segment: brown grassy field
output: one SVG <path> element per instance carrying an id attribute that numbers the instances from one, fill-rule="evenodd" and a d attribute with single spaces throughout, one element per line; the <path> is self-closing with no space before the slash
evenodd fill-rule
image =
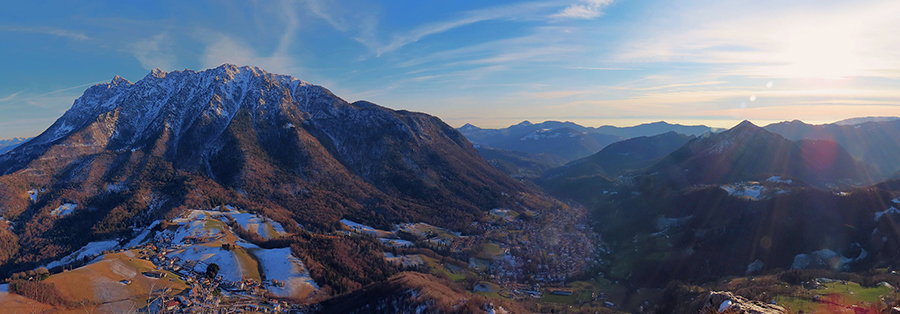
<path id="1" fill-rule="evenodd" d="M 134 310 L 146 306 L 148 298 L 152 298 L 151 288 L 154 294 L 169 290 L 168 294 L 174 294 L 184 290 L 188 287 L 178 276 L 171 273 L 165 278 L 160 279 L 148 278 L 141 273 L 155 269 L 154 265 L 149 261 L 131 257 L 135 255 L 130 252 L 107 254 L 103 260 L 77 269 L 52 275 L 45 281 L 49 283 L 53 283 L 63 295 L 73 301 L 86 300 L 96 305 L 96 309 L 101 312 L 120 312 Z M 122 284 L 120 280 L 131 280 L 130 284 Z"/>

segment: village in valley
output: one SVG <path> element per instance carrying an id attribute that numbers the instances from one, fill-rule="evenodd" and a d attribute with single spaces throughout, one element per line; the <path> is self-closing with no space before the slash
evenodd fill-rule
<path id="1" fill-rule="evenodd" d="M 393 230 L 381 230 L 345 219 L 340 222 L 348 229 L 339 233 L 349 236 L 373 236 L 388 246 L 385 253 L 387 259 L 400 265 L 461 283 L 474 294 L 508 300 L 538 302 L 549 308 L 568 308 L 572 306 L 611 309 L 617 307 L 617 302 L 624 299 L 624 287 L 603 278 L 594 271 L 608 251 L 602 241 L 578 216 L 554 212 L 538 213 L 530 210 L 518 211 L 501 208 L 491 209 L 481 220 L 472 223 L 479 235 L 466 235 L 423 223 L 398 224 Z M 572 281 L 580 276 L 584 280 Z"/>

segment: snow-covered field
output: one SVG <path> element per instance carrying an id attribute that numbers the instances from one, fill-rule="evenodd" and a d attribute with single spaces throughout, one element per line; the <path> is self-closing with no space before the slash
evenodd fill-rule
<path id="1" fill-rule="evenodd" d="M 242 266 L 233 252 L 225 250 L 218 246 L 212 246 L 193 245 L 175 252 L 169 255 L 178 257 L 183 260 L 196 261 L 202 261 L 194 266 L 194 271 L 201 272 L 205 272 L 208 265 L 212 263 L 219 265 L 220 269 L 218 273 L 226 280 L 233 281 L 241 281 L 245 276 Z"/>
<path id="2" fill-rule="evenodd" d="M 230 216 L 247 231 L 254 232 L 267 239 L 276 238 L 285 235 L 286 233 L 284 229 L 280 223 L 267 219 L 262 218 L 254 214 L 246 213 L 237 213 L 231 212 L 227 214 Z"/>
<path id="3" fill-rule="evenodd" d="M 785 180 L 783 180 L 781 176 L 773 176 L 765 180 L 768 182 L 781 183 L 789 184 L 793 183 L 791 179 Z"/>
<path id="4" fill-rule="evenodd" d="M 189 212 L 184 217 L 172 220 L 173 222 L 180 223 L 185 223 L 210 218 L 216 218 L 224 222 L 228 222 L 226 216 L 230 216 L 233 219 L 247 231 L 254 232 L 267 239 L 275 238 L 283 236 L 287 234 L 282 225 L 278 222 L 250 213 L 242 213 L 230 205 L 226 205 L 226 211 L 208 210 L 193 210 Z"/>
<path id="5" fill-rule="evenodd" d="M 755 200 L 759 199 L 762 194 L 766 188 L 761 185 L 757 184 L 747 183 L 735 183 L 737 184 L 722 185 L 721 188 L 726 191 L 730 195 L 741 197 L 746 197 Z"/>
<path id="6" fill-rule="evenodd" d="M 153 222 L 150 226 L 140 229 L 140 233 L 127 243 L 124 247 L 127 248 L 137 246 L 145 242 L 151 231 L 153 229 L 162 221 L 157 220 Z"/>
<path id="7" fill-rule="evenodd" d="M 172 239 L 172 243 L 178 244 L 183 243 L 185 238 L 191 237 L 196 238 L 211 238 L 223 233 L 218 228 L 206 228 L 206 221 L 202 220 L 195 220 L 189 222 L 181 223 L 178 229 L 174 231 L 167 230 L 157 234 L 157 237 L 164 236 Z"/>
<path id="8" fill-rule="evenodd" d="M 291 254 L 290 248 L 279 248 L 277 249 L 260 249 L 250 251 L 256 256 L 260 263 L 267 280 L 275 279 L 285 283 L 284 287 L 270 286 L 267 289 L 276 296 L 285 297 L 303 297 L 307 295 L 318 288 L 318 287 L 305 268 L 302 262 Z"/>
<path id="9" fill-rule="evenodd" d="M 58 266 L 65 265 L 88 256 L 99 255 L 104 251 L 113 249 L 117 246 L 118 242 L 117 240 L 109 240 L 107 241 L 91 242 L 80 249 L 59 260 L 50 263 L 44 266 L 49 269 Z"/>
<path id="10" fill-rule="evenodd" d="M 239 238 L 234 242 L 240 249 L 230 250 L 223 249 L 220 244 L 227 237 L 232 239 L 230 229 L 222 223 L 229 216 L 247 229 L 258 232 L 266 238 L 286 234 L 281 225 L 253 214 L 239 212 L 235 210 L 223 212 L 216 211 L 193 210 L 172 221 L 178 224 L 177 228 L 171 228 L 155 233 L 157 240 L 167 239 L 181 247 L 168 254 L 169 257 L 178 257 L 184 263 L 188 261 L 195 262 L 193 270 L 199 272 L 205 272 L 208 265 L 214 263 L 220 266 L 219 274 L 227 281 L 239 281 L 245 278 L 255 277 L 257 270 L 263 271 L 260 275 L 270 281 L 274 279 L 284 282 L 284 286 L 269 286 L 269 291 L 278 296 L 289 297 L 304 297 L 319 289 L 300 260 L 291 254 L 290 248 L 264 249 Z M 118 240 L 111 240 L 91 243 L 63 258 L 45 265 L 50 268 L 71 263 L 86 256 L 99 255 L 104 251 L 118 248 Z M 150 240 L 151 230 L 162 222 L 156 220 L 151 226 L 134 230 L 137 235 L 123 247 L 138 246 Z M 190 237 L 206 239 L 199 242 L 184 241 Z"/>
<path id="11" fill-rule="evenodd" d="M 236 251 L 225 250 L 216 244 L 193 244 L 176 251 L 170 255 L 175 256 L 184 261 L 199 261 L 193 271 L 204 272 L 209 264 L 214 263 L 220 266 L 219 274 L 227 281 L 238 281 L 251 276 L 246 273 L 250 269 L 258 269 L 262 271 L 261 275 L 269 281 L 273 279 L 286 283 L 283 287 L 269 286 L 269 291 L 278 296 L 289 297 L 303 297 L 318 289 L 302 262 L 291 254 L 290 248 L 264 249 L 240 239 L 234 243 L 252 257 L 250 259 L 238 257 Z M 209 226 L 210 221 L 227 221 L 227 215 L 247 230 L 257 232 L 262 236 L 268 238 L 285 234 L 284 230 L 279 223 L 248 213 L 242 213 L 229 206 L 225 212 L 196 210 L 188 212 L 181 218 L 172 220 L 180 224 L 176 231 L 167 230 L 157 235 L 171 238 L 173 242 L 180 245 L 185 237 L 216 237 L 229 231 L 218 226 Z M 242 263 L 251 263 L 243 266 Z"/>

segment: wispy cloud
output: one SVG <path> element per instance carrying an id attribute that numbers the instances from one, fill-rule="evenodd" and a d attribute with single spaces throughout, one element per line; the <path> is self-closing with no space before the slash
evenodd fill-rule
<path id="1" fill-rule="evenodd" d="M 378 36 L 378 14 L 381 10 L 376 6 L 360 1 L 343 1 L 339 3 L 334 1 L 318 0 L 296 0 L 300 3 L 304 4 L 309 13 L 314 17 L 320 18 L 336 30 L 349 34 L 351 39 L 374 51 L 381 46 Z"/>
<path id="2" fill-rule="evenodd" d="M 435 70 L 452 69 L 467 65 L 475 65 L 496 64 L 516 62 L 552 62 L 571 63 L 580 56 L 579 53 L 586 51 L 586 47 L 572 40 L 584 34 L 578 33 L 573 33 L 570 29 L 562 27 L 539 27 L 531 30 L 532 33 L 525 36 L 502 39 L 464 47 L 434 52 L 428 55 L 410 59 L 397 64 L 398 67 L 405 68 L 428 64 Z M 426 69 L 419 69 L 411 72 L 422 72 Z"/>
<path id="3" fill-rule="evenodd" d="M 32 33 L 44 34 L 49 35 L 77 40 L 88 40 L 92 38 L 83 33 L 75 31 L 69 30 L 50 27 L 36 27 L 14 26 L 0 26 L 0 31 Z"/>
<path id="4" fill-rule="evenodd" d="M 860 116 L 860 112 L 864 112 L 868 115 L 875 116 L 897 116 L 898 106 L 880 105 L 853 105 L 825 104 L 805 105 L 797 104 L 774 107 L 738 108 L 721 109 L 695 112 L 695 113 L 702 116 L 714 116 L 731 117 L 739 119 L 764 120 L 775 121 L 785 121 L 795 119 L 802 119 L 809 123 L 825 123 L 845 119 L 849 117 L 856 117 Z"/>
<path id="5" fill-rule="evenodd" d="M 900 77 L 900 38 L 883 29 L 900 29 L 900 21 L 895 17 L 900 10 L 900 2 L 878 2 L 841 3 L 812 8 L 801 6 L 786 6 L 781 9 L 773 9 L 772 5 L 758 6 L 749 2 L 738 5 L 722 3 L 701 8 L 688 8 L 633 32 L 614 57 L 615 61 L 651 63 L 684 62 L 712 65 L 721 75 L 736 75 L 762 77 L 805 78 L 841 78 L 861 76 Z M 659 8 L 666 11 L 672 8 Z"/>
<path id="6" fill-rule="evenodd" d="M 492 7 L 484 9 L 470 11 L 462 13 L 458 18 L 440 22 L 423 25 L 401 34 L 395 34 L 392 39 L 386 44 L 375 48 L 376 54 L 380 56 L 384 53 L 396 50 L 407 45 L 418 41 L 424 37 L 441 33 L 460 27 L 480 22 L 492 20 L 525 19 L 550 8 L 558 6 L 555 2 L 531 2 L 517 4 Z"/>
<path id="7" fill-rule="evenodd" d="M 2 98 L 0 98 L 0 102 L 4 102 L 9 101 L 15 99 L 16 96 L 22 93 L 22 91 L 20 91 L 12 94 L 6 97 Z"/>
<path id="8" fill-rule="evenodd" d="M 586 70 L 608 71 L 639 71 L 642 69 L 632 68 L 608 67 L 566 67 L 567 69 Z"/>
<path id="9" fill-rule="evenodd" d="M 8 99 L 13 101 L 6 104 L 8 105 L 16 104 L 24 102 L 31 104 L 30 102 L 52 95 L 68 91 L 75 89 L 91 86 L 102 83 L 106 83 L 106 81 L 99 81 L 97 82 L 90 83 L 69 87 L 55 90 L 34 96 L 29 97 L 25 98 L 15 99 Z M 20 92 L 6 98 L 10 98 L 13 96 L 17 96 Z"/>
<path id="10" fill-rule="evenodd" d="M 298 69 L 297 60 L 289 53 L 300 28 L 300 20 L 296 10 L 289 1 L 281 1 L 279 9 L 284 26 L 284 31 L 279 38 L 278 43 L 273 52 L 267 56 L 259 54 L 252 46 L 238 37 L 219 32 L 207 30 L 201 30 L 196 33 L 197 37 L 201 38 L 205 44 L 205 48 L 201 57 L 201 61 L 204 67 L 208 68 L 218 66 L 224 63 L 230 63 L 240 65 L 254 65 L 277 73 L 294 74 Z"/>
<path id="11" fill-rule="evenodd" d="M 558 13 L 552 16 L 553 18 L 570 19 L 593 19 L 603 15 L 603 9 L 604 9 L 613 3 L 613 0 L 583 0 L 579 3 L 570 5 Z"/>
<path id="12" fill-rule="evenodd" d="M 676 93 L 680 94 L 686 91 L 684 88 L 689 87 L 699 87 L 725 84 L 725 81 L 704 81 L 700 82 L 660 85 L 642 86 L 641 87 L 624 85 L 604 86 L 595 86 L 590 89 L 570 90 L 558 90 L 538 92 L 525 92 L 520 94 L 527 98 L 548 99 L 554 99 L 569 98 L 574 96 L 589 95 L 594 95 L 608 94 L 614 92 L 641 92 L 667 90 L 671 91 L 676 90 Z M 590 101 L 585 102 L 575 102 L 572 104 L 590 103 Z M 745 95 L 749 91 L 742 91 Z"/>
<path id="13" fill-rule="evenodd" d="M 393 33 L 388 40 L 379 40 L 377 16 L 356 10 L 349 10 L 333 5 L 329 2 L 318 0 L 306 0 L 305 2 L 313 15 L 322 19 L 336 29 L 343 32 L 355 32 L 352 38 L 370 49 L 376 56 L 395 51 L 410 44 L 417 42 L 426 37 L 446 32 L 458 28 L 477 23 L 494 20 L 523 20 L 536 18 L 539 14 L 560 6 L 558 1 L 531 2 L 497 6 L 458 13 L 455 18 L 424 24 L 405 31 Z"/>
<path id="14" fill-rule="evenodd" d="M 140 62 L 142 67 L 148 70 L 158 68 L 169 71 L 175 68 L 176 57 L 173 53 L 173 41 L 168 32 L 163 32 L 145 39 L 140 40 L 130 45 L 129 49 L 135 57 Z"/>
<path id="15" fill-rule="evenodd" d="M 594 99 L 570 101 L 549 106 L 558 110 L 564 110 L 571 114 L 591 114 L 599 109 L 622 116 L 632 116 L 651 115 L 675 117 L 688 115 L 695 116 L 740 117 L 764 119 L 809 119 L 826 116 L 841 117 L 852 117 L 864 113 L 868 115 L 879 114 L 892 110 L 894 116 L 900 104 L 900 92 L 891 90 L 849 89 L 822 90 L 814 89 L 763 91 L 741 88 L 718 90 L 696 90 L 692 91 L 674 90 L 644 92 L 625 96 L 613 96 L 606 99 Z M 757 100 L 750 105 L 747 101 L 749 95 L 755 95 Z M 840 108 L 839 112 L 831 109 Z M 854 106 L 856 111 L 850 110 Z"/>

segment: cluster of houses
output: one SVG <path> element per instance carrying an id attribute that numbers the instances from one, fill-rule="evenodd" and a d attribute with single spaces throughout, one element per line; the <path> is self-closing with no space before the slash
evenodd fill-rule
<path id="1" fill-rule="evenodd" d="M 156 296 L 156 301 L 147 307 L 150 312 L 173 313 L 306 313 L 305 307 L 283 301 L 267 298 L 267 286 L 284 286 L 284 281 L 274 280 L 263 282 L 248 278 L 238 281 L 225 280 L 222 276 L 207 278 L 206 273 L 195 271 L 203 266 L 204 262 L 200 261 L 184 260 L 172 254 L 186 245 L 173 242 L 170 237 L 160 236 L 152 242 L 131 249 L 137 250 L 140 258 L 149 260 L 156 266 L 156 270 L 144 272 L 144 276 L 161 279 L 167 277 L 169 273 L 174 274 L 191 287 L 176 295 L 163 294 Z M 185 237 L 187 244 L 203 243 L 216 240 L 215 238 L 200 239 L 195 237 Z"/>

